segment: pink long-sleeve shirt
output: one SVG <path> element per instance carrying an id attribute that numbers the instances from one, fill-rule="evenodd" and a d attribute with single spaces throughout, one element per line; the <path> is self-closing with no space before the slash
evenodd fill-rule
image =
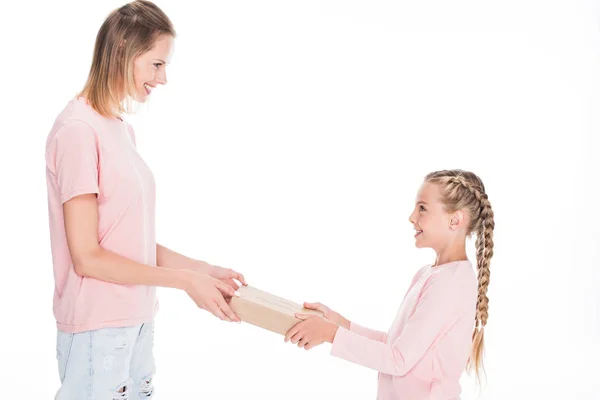
<path id="1" fill-rule="evenodd" d="M 478 282 L 472 266 L 468 259 L 433 267 L 429 265 L 420 269 L 413 279 L 390 329 L 387 333 L 372 330 L 352 323 L 349 330 L 339 327 L 330 350 L 332 355 L 379 371 L 377 400 L 458 400 L 461 392 L 459 381 L 470 354 L 475 317 Z"/>

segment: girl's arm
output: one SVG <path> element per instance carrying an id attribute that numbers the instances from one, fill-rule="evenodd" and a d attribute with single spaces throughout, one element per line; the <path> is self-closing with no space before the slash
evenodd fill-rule
<path id="1" fill-rule="evenodd" d="M 384 332 L 373 330 L 359 325 L 349 320 L 327 306 L 321 303 L 311 303 L 305 302 L 304 307 L 312 310 L 316 310 L 322 312 L 324 318 L 332 322 L 336 325 L 371 339 L 376 340 L 381 342 L 385 342 L 387 338 L 387 334 Z"/>
<path id="2" fill-rule="evenodd" d="M 350 322 L 349 331 L 356 333 L 366 338 L 380 342 L 385 343 L 387 339 L 387 333 L 385 332 L 370 329 L 357 324 L 353 322 Z"/>
<path id="3" fill-rule="evenodd" d="M 370 339 L 352 331 L 339 327 L 335 335 L 331 352 L 332 355 L 367 367 L 386 374 L 400 376 L 404 375 L 414 367 L 424 355 L 456 322 L 461 316 L 463 310 L 475 307 L 476 288 L 470 278 L 451 274 L 438 274 L 426 283 L 421 293 L 420 299 L 415 310 L 404 326 L 401 334 L 393 343 L 387 344 Z"/>
<path id="4" fill-rule="evenodd" d="M 376 341 L 386 343 L 388 334 L 385 332 L 371 329 L 352 322 L 351 321 L 349 327 L 344 326 L 349 330 L 363 336 Z M 427 267 L 423 267 L 416 273 L 412 280 L 410 284 L 407 293 L 411 289 L 420 278 L 425 271 Z"/>

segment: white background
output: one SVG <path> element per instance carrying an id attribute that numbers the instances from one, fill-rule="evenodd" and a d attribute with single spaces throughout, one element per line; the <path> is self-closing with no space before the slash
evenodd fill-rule
<path id="1" fill-rule="evenodd" d="M 159 242 L 187 255 L 241 271 L 252 285 L 295 301 L 320 300 L 358 323 L 386 331 L 415 270 L 434 259 L 430 250 L 415 250 L 408 217 L 423 175 L 436 169 L 461 168 L 475 171 L 484 180 L 496 217 L 485 366 L 489 377 L 480 399 L 599 399 L 600 220 L 598 210 L 600 75 L 599 3 L 591 1 L 341 1 L 161 1 L 157 2 L 173 21 L 178 33 L 167 85 L 153 93 L 150 104 L 129 119 L 136 131 L 139 150 L 155 173 L 158 187 L 157 234 Z M 57 114 L 85 83 L 97 29 L 119 1 L 60 1 L 11 2 L 1 8 L 2 144 L 0 148 L 1 185 L 0 376 L 2 398 L 51 399 L 58 386 L 52 306 L 53 282 L 48 229 L 44 156 L 45 139 Z M 282 337 L 251 326 L 224 323 L 197 308 L 184 293 L 160 288 L 161 307 L 156 330 L 156 399 L 331 399 L 375 399 L 376 372 L 329 356 L 327 344 L 309 352 L 284 343 Z M 479 391 L 472 378 L 463 376 L 463 399 L 475 399 Z"/>

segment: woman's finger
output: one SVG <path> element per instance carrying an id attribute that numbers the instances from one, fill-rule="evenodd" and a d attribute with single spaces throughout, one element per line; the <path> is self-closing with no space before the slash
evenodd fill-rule
<path id="1" fill-rule="evenodd" d="M 207 308 L 207 310 L 220 319 L 224 321 L 230 321 L 230 320 L 222 311 L 217 305 L 216 303 L 211 303 Z"/>
<path id="2" fill-rule="evenodd" d="M 243 275 L 243 274 L 237 272 L 232 270 L 232 278 L 236 279 L 237 280 L 243 284 L 243 285 L 247 285 L 247 284 Z"/>
<path id="3" fill-rule="evenodd" d="M 228 318 L 228 320 L 232 321 L 233 322 L 242 322 L 239 318 L 223 298 L 217 298 L 215 301 L 217 305 L 221 310 Z"/>
<path id="4" fill-rule="evenodd" d="M 234 296 L 238 297 L 239 293 L 238 293 L 230 286 L 220 281 L 216 280 L 215 287 L 220 291 L 222 295 L 221 297 L 224 296 L 234 297 Z"/>
<path id="5" fill-rule="evenodd" d="M 239 289 L 239 285 L 231 278 L 226 280 L 226 284 L 230 286 L 235 290 L 237 290 Z"/>

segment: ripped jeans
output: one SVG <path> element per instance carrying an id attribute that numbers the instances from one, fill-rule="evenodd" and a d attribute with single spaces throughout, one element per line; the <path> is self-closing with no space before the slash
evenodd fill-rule
<path id="1" fill-rule="evenodd" d="M 72 334 L 57 331 L 57 357 L 61 386 L 55 396 L 55 400 L 118 400 L 151 399 L 153 392 L 152 378 L 155 371 L 153 351 L 154 323 L 151 322 L 131 327 L 108 328 Z"/>

